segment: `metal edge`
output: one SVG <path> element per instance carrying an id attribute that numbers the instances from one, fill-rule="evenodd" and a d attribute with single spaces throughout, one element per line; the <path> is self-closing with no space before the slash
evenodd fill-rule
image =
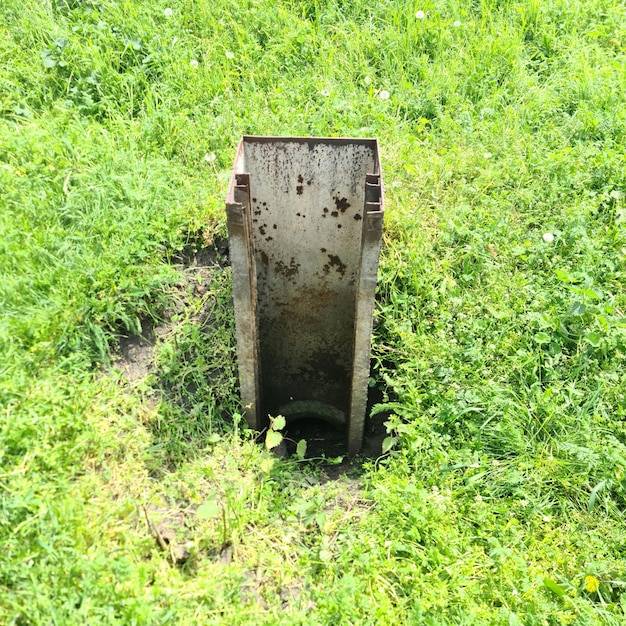
<path id="1" fill-rule="evenodd" d="M 374 148 L 375 153 L 375 157 L 377 161 L 379 160 L 378 153 L 378 142 L 377 138 L 357 138 L 335 137 L 314 137 L 292 136 L 266 136 L 244 135 L 240 143 L 269 143 L 292 142 L 306 144 L 336 144 L 343 145 L 352 144 L 363 145 Z"/>
<path id="2" fill-rule="evenodd" d="M 226 199 L 227 226 L 229 235 L 229 246 L 231 261 L 237 344 L 237 356 L 241 395 L 244 414 L 249 425 L 255 429 L 261 429 L 260 398 L 260 387 L 258 325 L 256 310 L 257 301 L 256 278 L 256 271 L 250 221 L 249 175 L 242 171 L 245 167 L 243 160 L 243 139 L 238 145 Z M 247 185 L 240 182 L 247 181 Z"/>
<path id="3" fill-rule="evenodd" d="M 361 248 L 361 256 L 355 307 L 353 368 L 351 389 L 350 412 L 347 429 L 348 455 L 353 456 L 361 449 L 367 408 L 367 395 L 371 354 L 371 340 L 379 259 L 382 240 L 382 226 L 384 214 L 384 190 L 378 143 L 375 139 L 375 164 L 374 173 L 366 175 L 366 191 Z M 367 192 L 367 185 L 371 185 L 371 190 Z M 376 179 L 378 184 L 373 184 Z"/>

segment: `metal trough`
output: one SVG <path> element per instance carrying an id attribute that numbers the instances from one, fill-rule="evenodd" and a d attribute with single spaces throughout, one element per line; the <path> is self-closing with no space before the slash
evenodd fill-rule
<path id="1" fill-rule="evenodd" d="M 226 202 L 232 271 L 241 394 L 248 425 L 261 431 L 268 423 L 268 416 L 284 415 L 288 421 L 304 418 L 318 418 L 345 430 L 350 456 L 361 448 L 367 403 L 371 335 L 378 262 L 382 234 L 383 188 L 377 140 L 369 139 L 296 138 L 244 136 L 238 146 Z"/>

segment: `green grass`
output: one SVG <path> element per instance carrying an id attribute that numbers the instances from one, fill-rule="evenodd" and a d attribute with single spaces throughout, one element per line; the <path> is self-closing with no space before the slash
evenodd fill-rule
<path id="1" fill-rule="evenodd" d="M 626 158 L 626 12 L 622 3 L 607 0 L 367 2 L 183 0 L 4 0 L 0 18 L 0 624 L 427 624 L 620 625 L 626 620 Z M 274 458 L 244 429 L 239 416 L 229 270 L 181 267 L 179 259 L 225 233 L 223 201 L 236 142 L 244 134 L 378 136 L 382 150 L 387 207 L 374 342 L 374 383 L 384 391 L 392 448 L 380 459 L 363 460 L 335 480 L 330 468 L 317 462 Z M 129 380 L 111 358 L 121 336 L 139 332 L 144 324 L 159 327 L 153 372 Z M 184 565 L 156 544 L 154 528 L 170 529 L 189 555 Z"/>

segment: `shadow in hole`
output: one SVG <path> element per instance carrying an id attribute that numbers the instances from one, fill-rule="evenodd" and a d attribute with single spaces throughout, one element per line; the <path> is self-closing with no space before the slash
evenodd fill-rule
<path id="1" fill-rule="evenodd" d="M 385 423 L 391 413 L 386 411 L 371 416 L 371 411 L 374 406 L 384 401 L 389 401 L 389 392 L 383 388 L 383 383 L 378 384 L 368 389 L 368 400 L 362 448 L 353 460 L 347 457 L 347 441 L 345 432 L 320 419 L 308 418 L 299 419 L 289 423 L 284 430 L 287 456 L 295 454 L 297 442 L 302 439 L 307 441 L 306 459 L 318 459 L 328 479 L 332 480 L 346 474 L 360 473 L 364 462 L 380 457 L 382 453 L 382 443 L 387 435 Z M 372 367 L 371 374 L 375 374 Z"/>

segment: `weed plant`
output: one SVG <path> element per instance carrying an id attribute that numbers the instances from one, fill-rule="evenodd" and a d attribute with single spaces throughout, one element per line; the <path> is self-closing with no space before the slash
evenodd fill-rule
<path id="1" fill-rule="evenodd" d="M 620 625 L 626 621 L 626 291 L 626 9 L 614 0 L 331 1 L 183 0 L 3 0 L 0 10 L 0 618 L 2 624 L 239 624 Z M 195 290 L 180 259 L 224 233 L 223 200 L 235 146 L 242 134 L 378 136 L 382 150 L 387 207 L 385 241 L 380 270 L 372 384 L 384 390 L 389 432 L 380 459 L 362 459 L 333 481 L 326 464 L 274 457 L 243 426 L 238 402 L 228 269 L 209 268 Z M 152 372 L 129 381 L 113 357 L 119 338 L 158 327 Z"/>

